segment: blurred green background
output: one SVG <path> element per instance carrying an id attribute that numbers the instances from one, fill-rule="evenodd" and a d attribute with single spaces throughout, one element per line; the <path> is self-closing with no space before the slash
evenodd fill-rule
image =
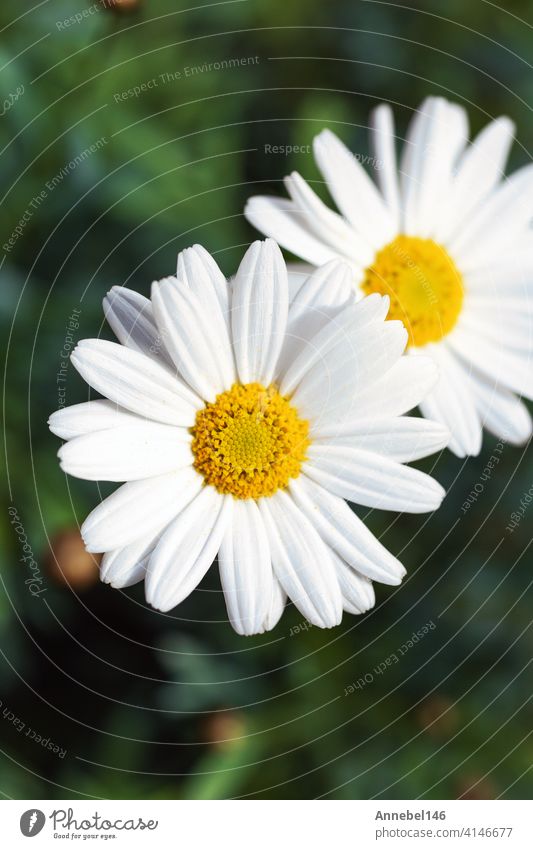
<path id="1" fill-rule="evenodd" d="M 281 178 L 293 168 L 316 179 L 312 156 L 268 153 L 268 145 L 306 145 L 324 125 L 333 128 L 355 151 L 366 152 L 368 111 L 382 99 L 394 103 L 400 136 L 419 101 L 429 93 L 445 95 L 466 105 L 475 132 L 492 116 L 508 113 L 519 125 L 510 168 L 526 163 L 533 126 L 531 53 L 533 3 L 515 0 L 502 9 L 484 0 L 412 0 L 404 5 L 370 0 L 233 0 L 181 8 L 169 0 L 131 0 L 112 10 L 87 0 L 28 3 L 6 0 L 0 6 L 2 236 L 0 302 L 4 367 L 6 474 L 2 474 L 0 625 L 0 791 L 14 798 L 315 798 L 527 798 L 532 793 L 531 618 L 531 518 L 527 511 L 512 534 L 505 529 L 532 484 L 530 453 L 486 437 L 481 456 L 464 464 L 447 453 L 426 465 L 450 491 L 442 510 L 431 516 L 368 515 L 368 525 L 409 569 L 402 588 L 377 587 L 377 607 L 361 618 L 347 617 L 335 631 L 299 628 L 301 617 L 291 606 L 273 633 L 249 639 L 236 636 L 228 624 L 215 568 L 183 606 L 165 616 L 144 605 L 142 584 L 122 593 L 98 584 L 94 562 L 80 550 L 77 527 L 107 489 L 63 476 L 56 461 L 58 443 L 45 426 L 64 386 L 68 405 L 87 398 L 87 388 L 72 367 L 58 384 L 61 356 L 71 315 L 78 316 L 72 339 L 111 334 L 102 324 L 101 298 L 113 284 L 125 284 L 148 295 L 151 281 L 174 272 L 176 251 L 197 241 L 208 247 L 229 275 L 255 234 L 241 216 L 245 199 L 256 192 L 282 193 Z M 427 631 L 398 657 L 413 633 Z"/>

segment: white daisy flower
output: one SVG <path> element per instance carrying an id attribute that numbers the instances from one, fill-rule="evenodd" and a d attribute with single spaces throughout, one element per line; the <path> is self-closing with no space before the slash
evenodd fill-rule
<path id="1" fill-rule="evenodd" d="M 444 448 L 450 435 L 441 424 L 402 415 L 421 400 L 438 378 L 432 360 L 402 357 L 408 336 L 400 321 L 385 321 L 389 299 L 376 294 L 355 305 L 352 299 L 350 267 L 336 261 L 312 274 L 290 303 L 286 267 L 277 244 L 255 242 L 245 254 L 231 289 L 211 256 L 198 245 L 179 255 L 177 275 L 153 284 L 151 300 L 116 286 L 103 301 L 106 317 L 121 344 L 99 339 L 83 340 L 72 354 L 72 362 L 89 385 L 108 400 L 94 400 L 55 412 L 48 421 L 53 432 L 67 441 L 58 452 L 63 470 L 79 478 L 126 482 L 94 509 L 81 528 L 87 550 L 104 553 L 101 579 L 119 588 L 144 579 L 147 601 L 164 612 L 182 602 L 200 582 L 217 555 L 229 618 L 238 634 L 254 634 L 270 629 L 278 622 L 288 596 L 307 619 L 321 628 L 339 624 L 343 609 L 358 614 L 374 605 L 373 580 L 396 586 L 406 572 L 346 504 L 344 498 L 367 507 L 410 512 L 432 511 L 439 506 L 445 491 L 432 477 L 403 464 Z"/>
<path id="2" fill-rule="evenodd" d="M 401 319 L 409 331 L 409 353 L 430 355 L 440 367 L 440 382 L 420 406 L 422 413 L 447 425 L 452 435 L 449 447 L 458 456 L 476 455 L 481 450 L 482 426 L 512 443 L 521 444 L 531 436 L 532 422 L 526 407 L 514 393 L 533 399 L 533 372 L 530 361 L 533 342 L 531 307 L 533 268 L 533 237 L 530 226 L 533 213 L 533 165 L 525 166 L 503 182 L 503 171 L 514 132 L 513 123 L 505 116 L 493 121 L 468 146 L 468 123 L 464 108 L 433 96 L 424 102 L 410 124 L 398 168 L 396 160 L 393 118 L 390 106 L 382 104 L 373 112 L 371 124 L 377 186 L 354 156 L 332 132 L 325 130 L 314 139 L 314 155 L 319 169 L 341 215 L 328 208 L 296 171 L 285 180 L 291 200 L 260 196 L 250 198 L 244 214 L 255 227 L 304 260 L 317 267 L 337 257 L 351 262 L 357 293 L 387 293 L 391 299 L 390 318 Z"/>

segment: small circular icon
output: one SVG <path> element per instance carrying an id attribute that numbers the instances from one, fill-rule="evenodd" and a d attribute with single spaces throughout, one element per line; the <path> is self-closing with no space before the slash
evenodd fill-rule
<path id="1" fill-rule="evenodd" d="M 30 809 L 23 813 L 20 819 L 20 829 L 23 835 L 28 837 L 32 837 L 38 834 L 44 827 L 46 820 L 45 814 L 40 809 Z"/>

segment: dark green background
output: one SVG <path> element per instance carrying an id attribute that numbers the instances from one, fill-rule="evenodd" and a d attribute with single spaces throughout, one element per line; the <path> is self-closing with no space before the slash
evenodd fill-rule
<path id="1" fill-rule="evenodd" d="M 24 86 L 24 94 L 0 117 L 1 245 L 6 241 L 36 195 L 47 193 L 10 252 L 1 250 L 0 306 L 5 367 L 5 427 L 9 485 L 2 474 L 0 625 L 0 789 L 6 797 L 224 798 L 228 797 L 449 798 L 464 796 L 523 798 L 531 795 L 531 593 L 530 512 L 511 535 L 504 529 L 532 483 L 530 451 L 504 446 L 476 501 L 464 513 L 460 507 L 481 478 L 498 440 L 486 437 L 481 456 L 463 463 L 447 453 L 435 459 L 434 474 L 450 491 L 442 509 L 432 516 L 368 515 L 368 524 L 407 566 L 408 576 L 400 589 L 377 586 L 377 607 L 362 618 L 346 617 L 338 629 L 294 632 L 302 617 L 291 606 L 273 633 L 247 640 L 236 636 L 227 623 L 215 568 L 180 609 L 164 616 L 144 606 L 142 585 L 122 593 L 97 584 L 85 592 L 58 585 L 47 570 L 48 539 L 66 528 L 76 528 L 100 497 L 97 485 L 63 477 L 56 462 L 57 440 L 47 432 L 46 417 L 57 405 L 56 377 L 68 316 L 81 308 L 79 339 L 104 333 L 100 300 L 111 285 L 124 283 L 148 295 L 151 281 L 174 272 L 176 251 L 196 241 L 206 245 L 229 275 L 254 235 L 241 214 L 246 197 L 259 191 L 281 192 L 280 178 L 293 169 L 317 179 L 311 155 L 283 156 L 265 152 L 265 145 L 308 144 L 319 129 L 330 125 L 356 152 L 366 153 L 368 111 L 382 99 L 394 103 L 400 136 L 421 98 L 431 93 L 450 97 L 467 106 L 474 131 L 503 112 L 519 125 L 510 168 L 526 163 L 532 132 L 532 3 L 507 1 L 505 10 L 483 0 L 393 3 L 370 0 L 249 0 L 208 4 L 183 10 L 170 0 L 147 0 L 129 14 L 97 9 L 67 28 L 57 24 L 91 3 L 47 2 L 34 6 L 6 0 L 0 6 L 1 98 Z M 32 599 L 24 582 L 29 575 L 7 512 L 11 502 L 17 510 L 44 577 L 46 592 Z M 16 731 L 9 713 L 68 751 L 63 759 Z M 428 622 L 437 626 L 380 676 L 372 672 Z M 106 141 L 49 191 L 45 184 L 98 139 Z M 258 56 L 252 64 L 185 75 L 186 67 Z M 68 374 L 67 403 L 82 401 L 87 389 L 72 367 Z M 155 78 L 159 84 L 118 103 L 114 95 Z M 365 686 L 346 696 L 345 687 L 367 674 Z M 163 84 L 159 75 L 183 75 Z"/>

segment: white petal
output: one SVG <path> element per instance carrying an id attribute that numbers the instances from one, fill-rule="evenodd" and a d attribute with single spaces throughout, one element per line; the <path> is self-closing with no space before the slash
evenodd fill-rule
<path id="1" fill-rule="evenodd" d="M 514 134 L 514 125 L 507 117 L 501 117 L 488 124 L 477 136 L 471 146 L 467 148 L 458 164 L 457 172 L 446 208 L 442 216 L 440 225 L 435 236 L 447 244 L 457 232 L 461 231 L 465 222 L 473 211 L 490 193 L 503 177 L 505 165 Z"/>
<path id="2" fill-rule="evenodd" d="M 263 623 L 263 631 L 270 631 L 277 625 L 284 611 L 287 600 L 287 595 L 275 575 L 273 575 L 272 586 L 272 594 L 268 611 Z"/>
<path id="3" fill-rule="evenodd" d="M 180 513 L 165 531 L 150 559 L 145 580 L 146 598 L 151 605 L 162 611 L 167 611 L 175 607 L 193 591 L 203 578 L 216 556 L 231 515 L 233 500 L 230 496 L 223 496 L 210 486 L 206 486 L 200 492 Z"/>
<path id="4" fill-rule="evenodd" d="M 449 449 L 458 456 L 477 455 L 481 449 L 482 429 L 464 370 L 459 365 L 457 360 L 444 344 L 437 345 L 425 346 L 424 350 L 435 359 L 440 369 L 440 377 L 436 387 L 420 402 L 420 409 L 427 418 L 439 421 L 447 427 L 451 434 Z"/>
<path id="5" fill-rule="evenodd" d="M 467 333 L 457 327 L 448 337 L 448 343 L 453 352 L 459 355 L 461 361 L 471 364 L 483 374 L 487 375 L 497 384 L 510 389 L 533 400 L 533 384 L 532 353 L 527 351 L 521 352 L 510 350 L 477 334 Z"/>
<path id="6" fill-rule="evenodd" d="M 124 547 L 151 533 L 156 533 L 184 508 L 203 486 L 203 478 L 192 468 L 187 468 L 182 470 L 153 478 L 125 483 L 97 506 L 89 515 L 82 526 L 81 533 L 87 550 L 91 552 L 105 552 Z"/>
<path id="7" fill-rule="evenodd" d="M 308 517 L 323 539 L 334 551 L 353 568 L 369 578 L 386 584 L 395 585 L 399 584 L 406 573 L 400 562 L 382 545 L 342 498 L 331 493 L 305 475 L 290 481 L 289 488 L 298 505 Z"/>
<path id="8" fill-rule="evenodd" d="M 162 366 L 144 355 L 118 344 L 98 339 L 88 339 L 80 342 L 71 356 L 72 363 L 89 385 L 112 401 L 146 418 L 174 425 L 193 426 L 198 408 L 202 406 L 201 400 L 175 376 Z"/>
<path id="9" fill-rule="evenodd" d="M 118 481 L 131 481 L 160 475 L 192 464 L 194 459 L 190 446 L 191 437 L 186 429 L 155 423 L 141 423 L 116 427 L 111 429 L 89 433 L 71 440 L 63 445 L 58 453 L 62 470 L 70 475 L 87 480 Z"/>
<path id="10" fill-rule="evenodd" d="M 437 383 L 439 376 L 438 368 L 430 357 L 416 354 L 402 357 L 384 374 L 354 398 L 353 410 L 349 417 L 344 413 L 332 417 L 327 423 L 323 422 L 317 430 L 323 437 L 328 433 L 334 434 L 338 428 L 348 424 L 349 420 L 376 417 L 392 417 L 405 414 L 419 403 Z"/>
<path id="11" fill-rule="evenodd" d="M 322 323 L 317 330 L 326 324 L 331 314 L 328 310 L 337 311 L 348 306 L 354 295 L 353 272 L 350 266 L 341 260 L 332 260 L 319 268 L 315 269 L 300 287 L 297 293 L 292 300 L 289 311 L 289 329 L 293 329 L 295 323 L 302 320 L 306 313 L 310 311 L 317 313 L 325 312 Z M 313 333 L 307 333 L 309 339 Z"/>
<path id="12" fill-rule="evenodd" d="M 147 420 L 119 407 L 113 402 L 103 399 L 99 399 L 59 409 L 50 416 L 48 424 L 52 433 L 61 438 L 67 440 L 89 433 L 105 430 L 116 427 L 131 424 L 141 424 Z"/>
<path id="13" fill-rule="evenodd" d="M 155 534 L 151 532 L 125 547 L 106 553 L 102 560 L 100 571 L 101 580 L 115 588 L 124 588 L 134 585 L 145 578 L 147 562 L 160 537 L 160 533 Z"/>
<path id="14" fill-rule="evenodd" d="M 418 236 L 427 237 L 434 235 L 442 213 L 442 208 L 451 190 L 454 167 L 458 156 L 465 146 L 468 136 L 468 125 L 464 109 L 441 98 L 428 98 L 421 107 L 425 114 L 421 125 L 420 147 L 414 152 L 415 159 L 412 180 L 416 181 L 415 200 L 412 210 L 412 221 Z M 435 204 L 435 198 L 439 198 L 439 202 Z"/>
<path id="15" fill-rule="evenodd" d="M 256 196 L 249 199 L 246 205 L 244 213 L 247 220 L 263 234 L 273 239 L 281 246 L 306 261 L 314 265 L 321 265 L 339 256 L 324 240 L 319 240 L 308 228 L 301 213 L 292 201 L 284 199 L 265 196 Z"/>
<path id="16" fill-rule="evenodd" d="M 374 606 L 375 602 L 375 594 L 371 581 L 367 578 L 359 574 L 354 570 L 334 552 L 332 552 L 343 599 L 343 606 L 346 611 L 352 614 L 357 615 L 364 613 Z"/>
<path id="17" fill-rule="evenodd" d="M 317 268 L 309 263 L 299 262 L 289 263 L 287 264 L 287 269 L 289 296 L 289 304 L 291 304 L 302 286 Z M 228 284 L 230 293 L 233 287 L 234 277 L 229 279 Z M 330 260 L 335 263 L 338 260 Z"/>
<path id="18" fill-rule="evenodd" d="M 499 438 L 514 445 L 522 445 L 530 438 L 532 431 L 532 421 L 528 409 L 522 401 L 506 389 L 497 385 L 491 380 L 472 370 L 469 375 L 471 388 L 482 425 Z"/>
<path id="19" fill-rule="evenodd" d="M 278 364 L 278 372 L 282 376 L 299 353 L 305 349 L 311 339 L 334 317 L 354 299 L 353 272 L 347 264 L 337 259 L 315 270 L 300 287 L 289 308 L 286 336 Z"/>
<path id="20" fill-rule="evenodd" d="M 463 274 L 463 284 L 465 293 L 470 301 L 481 297 L 496 300 L 499 305 L 510 304 L 516 301 L 523 302 L 529 310 L 533 295 L 531 282 L 533 278 L 533 255 L 524 258 L 523 263 L 516 256 L 510 257 L 506 252 L 505 256 L 506 262 L 487 266 L 482 265 Z"/>
<path id="21" fill-rule="evenodd" d="M 376 174 L 376 179 L 394 222 L 396 228 L 399 229 L 400 223 L 400 201 L 398 176 L 395 145 L 395 137 L 394 120 L 392 110 L 388 104 L 381 104 L 370 114 L 371 139 L 375 156 L 374 166 Z"/>
<path id="22" fill-rule="evenodd" d="M 258 382 L 266 386 L 272 382 L 286 331 L 288 312 L 288 288 L 287 271 L 281 252 L 275 242 L 269 239 L 264 242 L 255 242 L 247 251 L 239 267 L 233 286 L 231 318 L 234 350 L 238 374 L 242 383 Z"/>
<path id="23" fill-rule="evenodd" d="M 149 556 L 140 559 L 134 554 L 130 553 L 134 548 L 137 549 L 137 543 L 130 546 L 105 554 L 102 560 L 101 569 L 101 580 L 116 589 L 124 589 L 128 587 L 133 586 L 144 580 Z"/>
<path id="24" fill-rule="evenodd" d="M 357 332 L 351 332 L 334 347 L 322 353 L 321 360 L 304 374 L 291 400 L 304 418 L 311 420 L 313 430 L 323 424 L 338 420 L 339 416 L 349 417 L 353 414 L 358 394 L 394 365 L 402 355 L 407 339 L 405 327 L 398 321 L 377 322 Z"/>
<path id="25" fill-rule="evenodd" d="M 202 298 L 193 290 L 184 286 L 176 286 L 170 278 L 152 284 L 152 302 L 157 323 L 166 346 L 178 370 L 187 382 L 204 400 L 212 403 L 218 394 L 230 388 L 235 381 L 236 374 L 227 323 L 213 291 L 210 305 L 206 296 Z"/>
<path id="26" fill-rule="evenodd" d="M 421 188 L 421 175 L 424 165 L 427 145 L 430 138 L 435 121 L 442 112 L 445 101 L 441 98 L 430 97 L 425 99 L 410 121 L 403 147 L 400 166 L 402 205 L 403 233 L 415 235 L 419 232 L 421 225 L 419 217 L 419 196 Z"/>
<path id="27" fill-rule="evenodd" d="M 486 257 L 469 269 L 461 269 L 466 292 L 476 294 L 510 295 L 516 295 L 530 299 L 533 276 L 533 230 L 523 238 L 519 238 L 517 234 L 511 250 L 505 250 L 493 257 Z"/>
<path id="28" fill-rule="evenodd" d="M 323 445 L 315 442 L 307 450 L 308 460 L 301 470 L 318 483 L 341 497 L 362 505 L 374 508 L 404 512 L 419 513 L 432 511 L 438 508 L 445 494 L 444 489 L 430 476 L 418 470 L 373 453 L 357 449 Z"/>
<path id="29" fill-rule="evenodd" d="M 332 433 L 330 425 L 328 434 L 323 438 L 320 434 L 320 428 L 317 427 L 316 444 L 328 443 L 337 446 L 350 446 L 386 456 L 398 462 L 411 462 L 430 455 L 446 447 L 451 437 L 448 428 L 441 424 L 427 419 L 402 416 L 404 417 L 377 419 L 364 419 L 346 422 L 339 426 L 336 433 Z"/>
<path id="30" fill-rule="evenodd" d="M 342 598 L 334 566 L 328 550 L 315 529 L 303 513 L 299 510 L 291 497 L 281 490 L 271 497 L 260 499 L 259 506 L 264 519 L 269 539 L 274 571 L 280 583 L 294 604 L 312 624 L 327 628 L 340 623 L 342 615 Z"/>
<path id="31" fill-rule="evenodd" d="M 287 264 L 289 295 L 289 304 L 292 304 L 299 290 L 305 282 L 314 271 L 315 267 L 307 263 L 301 263 L 296 262 Z"/>
<path id="32" fill-rule="evenodd" d="M 328 208 L 312 190 L 306 182 L 297 172 L 293 172 L 290 176 L 285 178 L 285 185 L 296 207 L 302 214 L 308 228 L 321 240 L 327 243 L 341 257 L 351 260 L 363 269 L 372 262 L 374 252 L 368 243 L 337 213 Z"/>
<path id="33" fill-rule="evenodd" d="M 342 308 L 347 306 L 354 296 L 353 275 L 352 267 L 342 260 L 333 260 L 312 272 L 300 286 L 291 303 L 289 311 L 289 329 L 297 321 L 302 319 L 308 311 L 320 312 L 330 310 L 338 311 Z M 326 313 L 322 324 L 326 324 L 331 314 Z"/>
<path id="34" fill-rule="evenodd" d="M 531 217 L 531 207 L 529 199 L 533 190 L 533 164 L 529 164 L 517 171 L 496 189 L 475 214 L 471 216 L 458 233 L 450 242 L 450 251 L 460 268 L 467 271 L 497 255 L 499 252 L 513 243 L 517 236 L 525 236 Z"/>
<path id="35" fill-rule="evenodd" d="M 442 202 L 438 204 L 433 204 L 433 210 L 434 222 L 431 228 L 431 236 L 435 238 L 447 209 L 452 196 L 458 164 L 468 143 L 469 137 L 469 127 L 468 114 L 463 107 L 455 103 L 448 102 L 448 113 L 446 119 L 446 129 L 441 140 L 440 153 L 442 160 L 438 166 L 440 172 L 439 189 L 442 193 Z M 431 205 L 432 201 L 430 196 L 426 194 L 427 204 Z"/>
<path id="36" fill-rule="evenodd" d="M 172 367 L 172 363 L 166 351 L 153 316 L 153 311 L 151 301 L 140 294 L 124 287 L 114 286 L 104 298 L 103 303 L 104 314 L 113 331 L 121 344 L 148 356 L 168 367 Z"/>
<path id="37" fill-rule="evenodd" d="M 376 293 L 366 297 L 334 315 L 309 341 L 307 345 L 300 351 L 283 376 L 280 388 L 282 395 L 291 395 L 305 375 L 317 365 L 323 364 L 325 356 L 337 348 L 349 345 L 363 357 L 368 335 L 374 338 L 374 343 L 383 336 L 395 336 L 401 332 L 397 327 L 402 326 L 400 322 L 387 322 L 392 331 L 383 332 L 383 322 L 389 307 L 389 299 Z M 407 335 L 404 329 L 405 341 Z M 366 334 L 363 340 L 362 333 Z"/>
<path id="38" fill-rule="evenodd" d="M 271 608 L 273 589 L 273 576 L 268 539 L 262 518 L 258 507 L 254 500 L 244 500 L 234 499 L 232 518 L 226 529 L 220 548 L 218 560 L 221 580 L 230 621 L 235 630 L 242 635 L 249 635 L 263 632 L 265 623 Z"/>
<path id="39" fill-rule="evenodd" d="M 492 299 L 482 296 L 473 296 L 469 295 L 465 300 L 462 312 L 456 327 L 476 338 L 480 336 L 493 343 L 496 349 L 500 349 L 521 352 L 533 358 L 533 310 L 526 300 L 517 298 L 509 299 L 502 298 Z"/>
<path id="40" fill-rule="evenodd" d="M 330 130 L 323 130 L 313 141 L 315 160 L 338 207 L 354 227 L 374 249 L 378 249 L 393 238 L 395 234 L 394 220 L 378 190 L 362 166 L 344 144 Z"/>
<path id="41" fill-rule="evenodd" d="M 194 291 L 205 304 L 210 313 L 215 309 L 214 300 L 218 305 L 220 310 L 229 322 L 229 308 L 228 285 L 224 275 L 211 255 L 201 245 L 197 244 L 180 252 L 177 259 L 177 276 L 178 280 Z"/>
<path id="42" fill-rule="evenodd" d="M 487 304 L 493 304 L 496 310 L 503 307 L 513 311 L 520 308 L 526 313 L 530 313 L 533 302 L 533 248 L 526 252 L 514 253 L 504 252 L 501 260 L 489 265 L 481 265 L 463 274 L 463 284 L 467 302 L 476 305 L 483 299 Z"/>

